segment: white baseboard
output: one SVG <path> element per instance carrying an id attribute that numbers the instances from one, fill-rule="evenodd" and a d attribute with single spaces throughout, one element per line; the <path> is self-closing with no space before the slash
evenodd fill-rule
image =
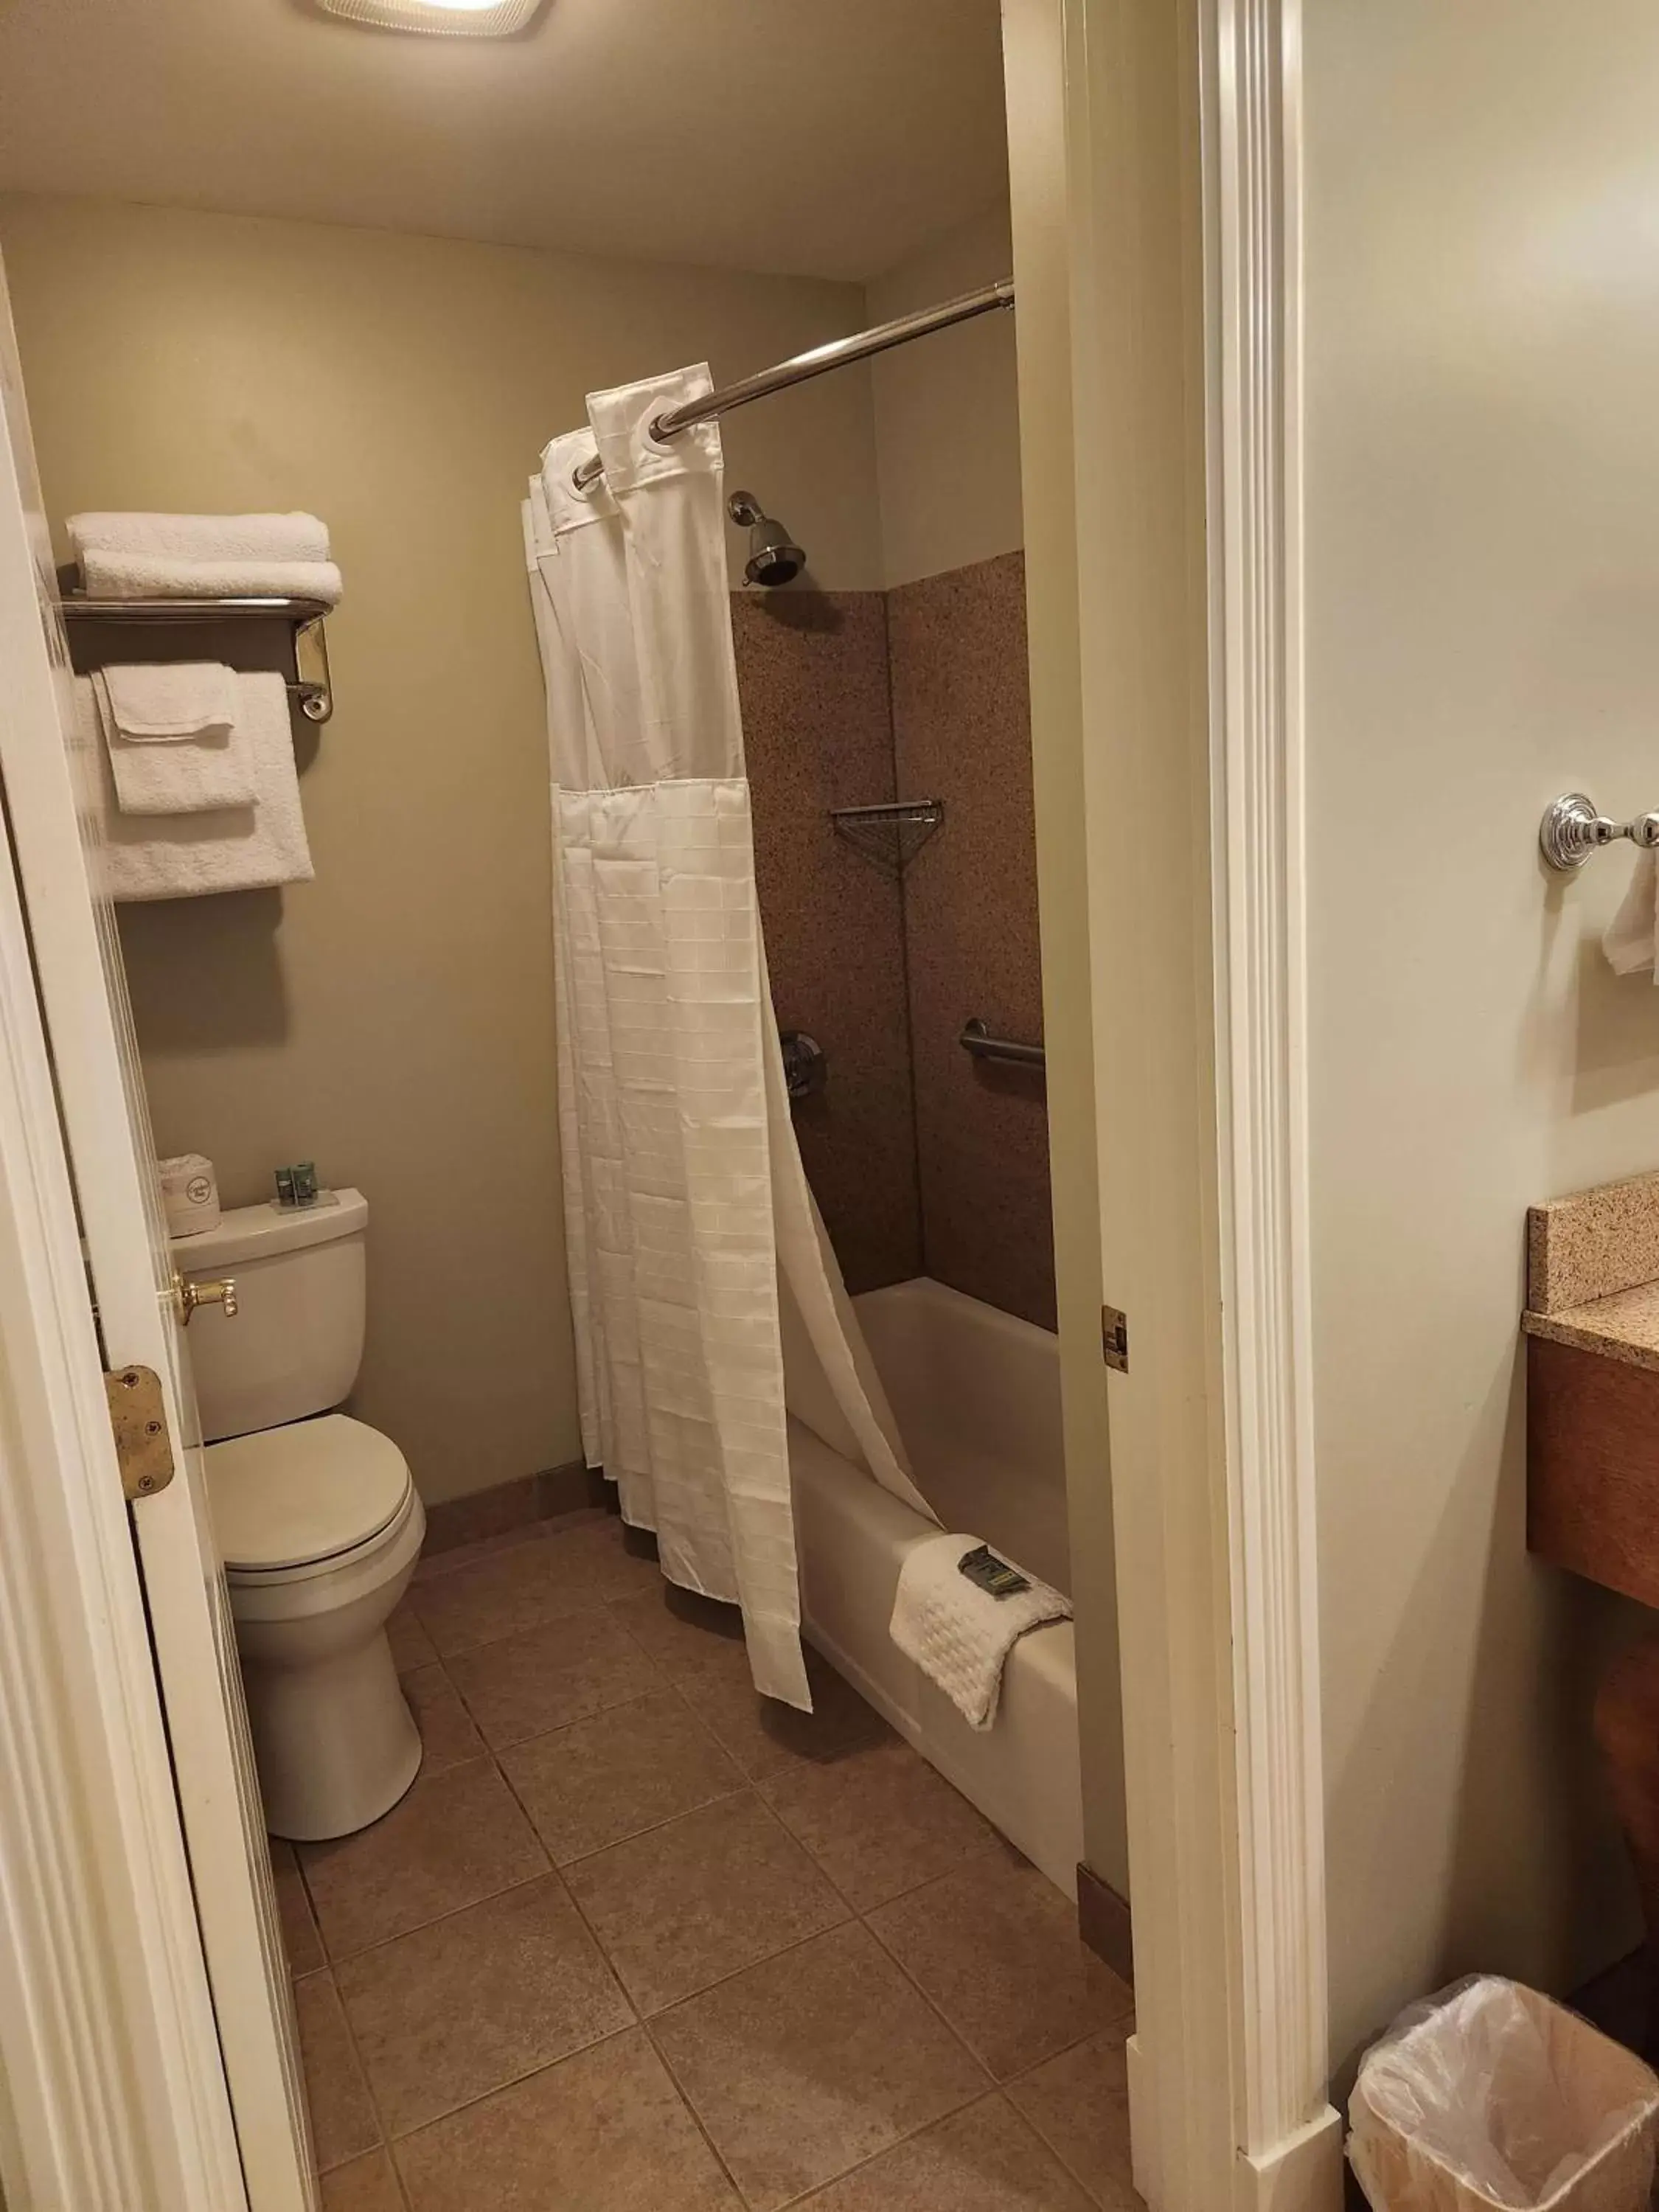
<path id="1" fill-rule="evenodd" d="M 1316 2119 L 1265 2155 L 1247 2156 L 1241 2161 L 1248 2179 L 1237 2198 L 1241 2212 L 1340 2212 L 1344 2201 L 1343 2130 L 1340 2115 L 1328 2105 Z"/>

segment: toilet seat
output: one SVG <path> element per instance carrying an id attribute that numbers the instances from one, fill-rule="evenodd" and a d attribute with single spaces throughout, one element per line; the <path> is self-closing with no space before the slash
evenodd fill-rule
<path id="1" fill-rule="evenodd" d="M 228 1579 L 234 1586 L 264 1585 L 337 1572 L 394 1542 L 414 1508 L 415 1494 L 407 1462 L 395 1444 L 372 1427 L 338 1413 L 210 1443 L 204 1456 L 214 1527 Z"/>

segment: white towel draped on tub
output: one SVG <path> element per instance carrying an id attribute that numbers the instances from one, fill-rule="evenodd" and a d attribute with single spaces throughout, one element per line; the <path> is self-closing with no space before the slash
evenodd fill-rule
<path id="1" fill-rule="evenodd" d="M 989 1729 L 996 1717 L 1004 1667 L 1016 1642 L 1032 1629 L 1072 1617 L 1073 1607 L 1063 1595 L 1032 1577 L 1030 1589 L 999 1598 L 964 1577 L 958 1569 L 963 1556 L 979 1548 L 979 1540 L 965 1534 L 945 1534 L 915 1540 L 902 1560 L 890 1626 L 892 1640 L 949 1698 L 976 1731 Z"/>
<path id="2" fill-rule="evenodd" d="M 246 745 L 258 797 L 252 805 L 166 815 L 123 814 L 117 803 L 113 774 L 90 678 L 76 680 L 76 742 L 96 753 L 101 799 L 101 841 L 96 848 L 103 888 L 115 901 L 145 901 L 210 894 L 312 879 L 313 874 L 301 807 L 285 681 L 276 673 L 253 673 L 237 677 L 237 729 Z"/>

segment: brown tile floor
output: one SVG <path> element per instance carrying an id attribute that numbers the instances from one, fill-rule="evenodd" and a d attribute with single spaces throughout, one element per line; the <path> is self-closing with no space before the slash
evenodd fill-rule
<path id="1" fill-rule="evenodd" d="M 1131 1994 L 1078 1943 L 1069 1905 L 830 1670 L 812 1661 L 817 1711 L 809 1718 L 756 1698 L 733 1613 L 666 1586 L 640 1540 L 600 1516 L 532 1528 L 426 1561 L 394 1625 L 394 1648 L 428 1750 L 422 1775 L 399 1807 L 356 1838 L 277 1852 L 276 1871 L 327 2212 L 1129 2212 L 1123 2065 Z"/>

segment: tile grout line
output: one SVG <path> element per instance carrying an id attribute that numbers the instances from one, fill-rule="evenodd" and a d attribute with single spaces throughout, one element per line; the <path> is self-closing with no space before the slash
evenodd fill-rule
<path id="1" fill-rule="evenodd" d="M 667 2076 L 677 2099 L 744 2205 L 750 2204 L 659 2041 L 659 2029 L 670 2014 L 694 2003 L 744 1974 L 787 1957 L 791 1952 L 849 1927 L 861 1928 L 965 2057 L 981 2081 L 974 2092 L 950 2110 L 901 2133 L 870 2157 L 813 2183 L 810 2188 L 787 2200 L 788 2206 L 799 2205 L 926 2130 L 993 2096 L 1000 2097 L 1084 2195 L 1097 2203 L 1097 2196 L 1036 2122 L 1017 2105 L 1011 2093 L 1014 2086 L 1080 2045 L 1133 2018 L 1132 2008 L 1104 2027 L 1092 2028 L 1001 2081 L 872 1923 L 872 1916 L 948 1878 L 975 1853 L 964 1849 L 957 1862 L 863 1909 L 858 1906 L 811 1844 L 794 1829 L 767 1794 L 769 1785 L 786 1782 L 798 1764 L 809 1768 L 823 1762 L 789 1759 L 760 1774 L 751 1773 L 696 1711 L 686 1687 L 697 1682 L 700 1669 L 672 1670 L 618 1613 L 618 1609 L 634 1601 L 641 1593 L 628 1590 L 598 1597 L 501 1638 L 491 1638 L 456 1652 L 440 1652 L 428 1634 L 432 1656 L 418 1664 L 436 1667 L 441 1680 L 480 1738 L 479 1748 L 465 1765 L 487 1760 L 529 1828 L 546 1863 L 542 1871 L 421 1923 L 335 1958 L 325 1937 L 313 1893 L 298 1851 L 292 1856 L 301 1879 L 302 1895 L 315 1923 L 323 1958 L 320 1970 L 329 1974 L 380 2136 L 377 2149 L 386 2157 L 405 2207 L 410 2202 L 396 2147 L 426 2128 L 443 2124 L 467 2110 L 621 2036 L 639 2031 Z M 629 2023 L 498 2083 L 394 2137 L 389 2129 L 340 1988 L 339 1968 L 469 1911 L 550 1877 L 559 1887 L 629 2016 Z M 609 1851 L 746 1795 L 765 1813 L 769 1826 L 799 1851 L 846 1917 L 743 1965 L 647 2015 L 641 2010 L 623 1978 L 610 1949 L 566 1877 L 569 1871 Z M 680 1722 L 719 1753 L 737 1778 L 731 1787 L 692 1806 L 598 1844 L 562 1864 L 557 1863 L 526 1801 L 506 1771 L 503 1759 L 532 1744 L 655 1698 L 672 1698 Z M 484 1740 L 473 1710 L 450 1670 L 452 1663 L 560 1620 L 580 1620 L 600 1607 L 610 1613 L 624 1642 L 643 1658 L 653 1678 L 651 1686 L 499 1747 Z M 539 1540 L 544 1532 L 533 1525 L 521 1536 L 468 1565 L 482 1565 Z M 826 1759 L 862 1748 L 865 1736 L 860 1729 L 844 1743 L 824 1747 Z"/>
<path id="2" fill-rule="evenodd" d="M 459 2117 L 544 2074 L 551 2073 L 570 2062 L 584 2057 L 637 2032 L 642 2024 L 636 2020 L 580 2045 L 559 2057 L 547 2061 L 422 2120 L 395 2136 L 388 2135 L 383 2146 L 402 2185 L 403 2179 L 398 2148 L 429 2130 L 447 2124 Z"/>
<path id="3" fill-rule="evenodd" d="M 459 2114 L 527 2081 L 634 2030 L 641 2025 L 634 2002 L 617 1973 L 607 1951 L 601 1944 L 544 1842 L 533 1820 L 503 1769 L 493 1747 L 485 1743 L 482 1755 L 491 1765 L 526 1822 L 548 1862 L 545 1870 L 519 1883 L 514 1883 L 422 1924 L 422 1928 L 435 1926 L 482 1904 L 550 1879 L 555 1881 L 593 1946 L 601 1965 L 633 2019 L 617 2029 L 580 2045 L 555 2059 L 546 2061 L 487 2089 L 394 2136 L 388 2127 L 373 2087 L 372 2077 L 358 2051 L 358 2059 L 382 2130 L 386 2150 L 407 2208 L 410 2202 L 397 2146 L 425 2129 L 448 2121 Z M 368 1949 L 381 1948 L 402 1938 L 396 1936 L 385 1939 L 381 1945 L 366 1947 L 365 1951 L 351 1954 L 354 1958 L 366 1956 Z M 349 2033 L 353 2034 L 354 2050 L 357 2045 L 343 1994 L 340 2000 Z M 422 1932 L 419 1928 L 402 1931 L 405 1936 Z M 450 1686 L 459 1698 L 461 1694 L 452 1681 Z M 441 1658 L 437 1662 L 449 1680 Z"/>
<path id="4" fill-rule="evenodd" d="M 677 2100 L 705 2142 L 741 2203 L 747 2208 L 749 2202 L 660 2048 L 648 2022 L 621 1976 L 610 1951 L 589 1918 L 581 1902 L 567 1883 L 563 1885 L 579 1920 L 633 2015 L 635 2027 L 641 2031 L 665 2075 Z M 504 1771 L 501 1778 L 528 1820 L 531 1816 Z"/>
<path id="5" fill-rule="evenodd" d="M 697 2108 L 679 2078 L 666 2052 L 661 2046 L 649 2021 L 641 2018 L 641 2027 L 682 2109 L 686 2112 L 730 2185 L 739 2204 L 748 2212 L 753 2212 L 752 2203 L 714 2138 Z"/>
<path id="6" fill-rule="evenodd" d="M 932 2130 L 994 2099 L 1009 2103 L 999 2085 L 994 2084 L 949 2111 L 904 2132 L 891 2142 L 857 2160 L 854 2164 L 812 2185 L 775 2208 L 775 2212 L 794 2212 L 901 2148 Z M 1083 2193 L 1092 2199 L 1092 2192 L 1085 2190 Z"/>
<path id="7" fill-rule="evenodd" d="M 329 1970 L 347 2037 L 381 2137 L 377 2146 L 392 2172 L 393 2181 L 404 2211 L 408 2212 L 410 2201 L 393 2148 L 393 2140 L 388 2127 L 343 1996 L 331 1964 Z M 338 2166 L 328 2170 L 337 2172 Z"/>
<path id="8" fill-rule="evenodd" d="M 1080 2050 L 1086 2044 L 1123 2025 L 1125 2020 L 1133 2022 L 1132 2013 L 1121 2016 L 1108 2028 L 1095 2030 L 1033 2064 L 1000 2086 L 1009 2103 L 1086 2197 L 1103 2210 L 1105 2201 L 1073 2164 L 1060 2146 L 1053 2141 L 1036 2118 L 1020 2106 L 1012 2093 L 1016 2084 L 1027 2080 L 1047 2066 Z"/>

